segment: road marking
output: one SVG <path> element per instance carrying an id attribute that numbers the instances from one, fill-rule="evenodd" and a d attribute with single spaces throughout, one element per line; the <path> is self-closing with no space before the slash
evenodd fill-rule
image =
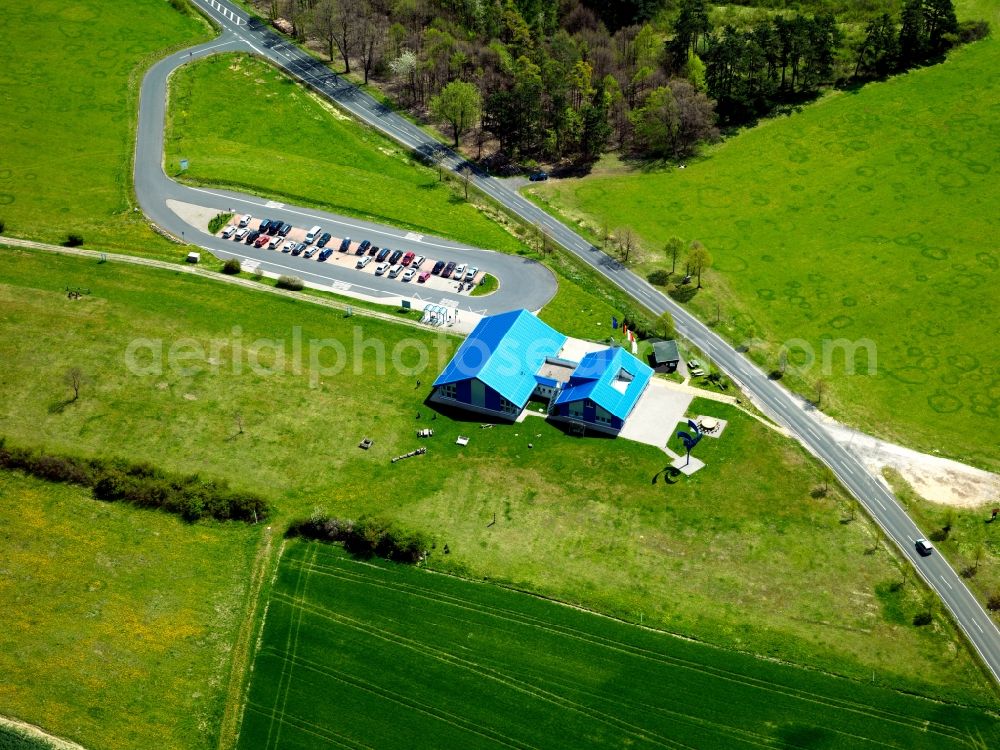
<path id="1" fill-rule="evenodd" d="M 982 628 L 976 620 L 972 620 L 973 623 L 981 633 L 985 633 L 984 632 Z"/>
<path id="2" fill-rule="evenodd" d="M 411 241 L 419 242 L 423 239 L 423 235 L 414 232 L 410 232 L 405 235 L 405 239 Z"/>
<path id="3" fill-rule="evenodd" d="M 953 590 L 953 588 L 949 582 L 945 579 L 943 575 L 939 575 L 940 580 L 950 589 Z"/>
<path id="4" fill-rule="evenodd" d="M 349 290 L 353 286 L 349 283 L 341 280 L 333 280 L 330 285 L 332 288 L 340 290 Z"/>
<path id="5" fill-rule="evenodd" d="M 276 201 L 270 200 L 265 205 L 265 207 L 270 208 L 279 209 L 284 208 L 285 204 Z"/>

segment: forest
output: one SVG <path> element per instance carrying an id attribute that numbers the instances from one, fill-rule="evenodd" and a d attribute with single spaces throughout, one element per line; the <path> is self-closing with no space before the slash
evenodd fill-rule
<path id="1" fill-rule="evenodd" d="M 942 60 L 949 47 L 984 37 L 989 31 L 986 21 L 957 22 L 952 0 L 909 0 L 868 11 L 868 5 L 843 1 L 842 20 L 831 9 L 837 3 L 803 3 L 791 11 L 764 0 L 746 5 L 711 6 L 703 0 L 628 0 L 612 3 L 595 0 L 270 0 L 257 4 L 278 27 L 322 51 L 339 70 L 381 90 L 398 107 L 439 126 L 472 157 L 500 166 L 532 167 L 540 162 L 577 166 L 589 164 L 611 149 L 636 158 L 683 160 L 728 130 L 812 100 L 828 87 L 855 85 Z"/>

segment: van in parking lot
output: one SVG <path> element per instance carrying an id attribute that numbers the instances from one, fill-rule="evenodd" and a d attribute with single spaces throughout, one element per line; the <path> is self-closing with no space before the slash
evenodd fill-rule
<path id="1" fill-rule="evenodd" d="M 377 265 L 375 269 L 375 276 L 383 275 L 387 271 L 389 267 L 389 263 L 382 262 Z"/>
<path id="2" fill-rule="evenodd" d="M 396 278 L 402 271 L 404 267 L 401 264 L 397 263 L 390 268 L 388 274 L 388 278 Z"/>
<path id="3" fill-rule="evenodd" d="M 277 247 L 282 241 L 281 237 L 273 236 L 269 241 L 267 245 L 268 249 L 276 249 Z"/>
<path id="4" fill-rule="evenodd" d="M 244 227 L 237 230 L 237 231 L 233 236 L 233 240 L 238 242 L 243 240 L 249 233 L 250 229 Z"/>
<path id="5" fill-rule="evenodd" d="M 306 244 L 310 244 L 313 243 L 323 228 L 317 225 L 312 227 L 307 233 L 305 239 Z"/>
<path id="6" fill-rule="evenodd" d="M 221 235 L 222 239 L 229 239 L 237 231 L 237 227 L 234 225 L 228 225 L 223 231 Z"/>
<path id="7" fill-rule="evenodd" d="M 365 268 L 373 259 L 369 256 L 364 256 L 357 261 L 356 268 L 361 269 Z"/>

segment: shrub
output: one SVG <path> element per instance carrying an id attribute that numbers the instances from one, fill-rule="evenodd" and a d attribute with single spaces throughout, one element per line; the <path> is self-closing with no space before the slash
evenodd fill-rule
<path id="1" fill-rule="evenodd" d="M 991 611 L 1000 611 L 1000 593 L 993 593 L 989 598 L 987 604 L 987 608 Z"/>
<path id="2" fill-rule="evenodd" d="M 915 615 L 913 619 L 913 625 L 919 627 L 929 625 L 932 621 L 932 615 L 928 610 Z"/>
<path id="3" fill-rule="evenodd" d="M 222 272 L 229 275 L 239 274 L 242 269 L 240 260 L 234 257 L 227 260 L 223 266 Z"/>
<path id="4" fill-rule="evenodd" d="M 647 280 L 652 284 L 659 286 L 667 286 L 670 282 L 671 273 L 663 269 L 657 269 L 647 275 Z"/>
<path id="5" fill-rule="evenodd" d="M 4 233 L 5 227 L 5 221 L 1 219 L 0 220 L 0 234 Z"/>
<path id="6" fill-rule="evenodd" d="M 289 290 L 296 291 L 302 290 L 304 287 L 304 283 L 300 278 L 281 275 L 276 283 L 276 287 Z"/>
<path id="7" fill-rule="evenodd" d="M 346 550 L 356 556 L 365 558 L 375 556 L 403 563 L 417 563 L 432 544 L 424 533 L 410 531 L 376 518 L 362 517 L 357 523 L 347 520 L 332 518 L 321 512 L 316 512 L 309 519 L 294 521 L 286 532 L 286 537 L 300 537 L 330 542 L 342 542 Z"/>
<path id="8" fill-rule="evenodd" d="M 82 235 L 75 233 L 71 233 L 67 235 L 67 239 L 63 242 L 63 246 L 68 247 L 76 247 L 81 246 L 85 243 Z"/>
<path id="9" fill-rule="evenodd" d="M 233 213 L 219 213 L 210 220 L 208 226 L 209 231 L 211 234 L 215 234 L 221 230 L 233 217 Z"/>
<path id="10" fill-rule="evenodd" d="M 960 22 L 958 26 L 957 38 L 963 44 L 974 42 L 982 39 L 988 36 L 990 32 L 989 22 L 983 20 L 966 20 Z"/>

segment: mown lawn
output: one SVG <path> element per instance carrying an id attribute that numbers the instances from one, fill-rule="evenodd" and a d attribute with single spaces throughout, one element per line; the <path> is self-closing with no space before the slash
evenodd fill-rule
<path id="1" fill-rule="evenodd" d="M 90 748 L 109 750 L 143 747 L 171 749 L 214 748 L 229 674 L 231 648 L 244 610 L 250 564 L 264 529 L 235 524 L 187 524 L 169 515 L 96 502 L 86 490 L 29 479 L 17 473 L 0 472 L 0 602 L 0 714 L 17 717 Z"/>
<path id="2" fill-rule="evenodd" d="M 693 410 L 731 419 L 724 438 L 698 447 L 710 466 L 688 481 L 662 475 L 668 459 L 656 449 L 625 441 L 571 438 L 534 416 L 521 424 L 481 430 L 478 421 L 437 416 L 423 404 L 430 383 L 457 343 L 453 338 L 226 287 L 180 274 L 4 249 L 0 273 L 0 387 L 0 433 L 17 442 L 91 454 L 122 454 L 175 470 L 227 478 L 234 486 L 261 491 L 276 503 L 275 529 L 319 506 L 340 517 L 379 514 L 430 533 L 450 553 L 433 556 L 433 566 L 479 578 L 490 578 L 722 645 L 810 665 L 895 686 L 963 700 L 989 700 L 989 688 L 943 617 L 925 629 L 887 618 L 875 590 L 902 577 L 884 548 L 870 555 L 872 530 L 864 521 L 845 523 L 847 501 L 835 491 L 825 499 L 810 498 L 821 472 L 796 445 L 724 404 L 694 404 Z M 69 403 L 63 373 L 70 366 L 81 366 L 89 379 L 76 403 Z M 317 362 L 332 368 L 341 357 L 347 368 L 310 377 L 309 342 L 325 340 Z M 922 607 L 925 592 L 910 581 L 899 605 L 910 617 Z M 389 458 L 427 445 L 428 454 L 391 465 Z M 62 290 L 67 284 L 91 289 L 81 300 L 68 300 Z M 432 426 L 436 436 L 421 442 L 415 432 Z M 355 447 L 366 436 L 376 440 L 370 452 Z M 278 365 L 273 340 L 284 346 L 284 361 Z M 161 341 L 163 370 L 152 367 Z M 295 339 L 302 341 L 301 367 L 294 355 Z M 458 434 L 472 437 L 466 448 L 454 444 Z M 245 352 L 260 350 L 256 370 Z M 131 345 L 136 371 L 125 367 Z"/>
<path id="3" fill-rule="evenodd" d="M 204 59 L 179 69 L 171 79 L 166 161 L 168 173 L 199 184 L 225 185 L 262 194 L 280 196 L 301 205 L 312 205 L 425 233 L 449 237 L 479 247 L 515 252 L 523 247 L 511 235 L 460 196 L 458 191 L 440 180 L 436 170 L 416 163 L 411 154 L 379 133 L 356 122 L 264 62 L 244 54 L 223 54 Z M 182 176 L 179 172 L 179 159 L 189 158 L 190 168 Z"/>
<path id="4" fill-rule="evenodd" d="M 531 746 L 541 748 L 813 747 L 855 749 L 871 747 L 946 748 L 988 747 L 1000 742 L 1000 729 L 993 715 L 729 652 L 640 628 L 514 592 L 431 574 L 413 568 L 351 561 L 337 547 L 295 542 L 286 550 L 271 597 L 239 744 L 243 748 L 353 747 L 410 748 L 421 746 L 479 748 Z"/>
<path id="5" fill-rule="evenodd" d="M 1000 301 L 1000 257 L 996 249 L 1000 124 L 1000 40 L 995 37 L 956 51 L 946 63 L 857 90 L 833 94 L 791 116 L 767 121 L 732 138 L 681 170 L 607 163 L 591 176 L 532 186 L 528 193 L 590 227 L 631 225 L 645 244 L 635 269 L 641 274 L 669 265 L 661 248 L 671 235 L 704 242 L 716 261 L 703 289 L 688 304 L 704 319 L 715 319 L 717 301 L 723 307 L 721 331 L 737 344 L 752 341 L 750 355 L 771 369 L 784 342 L 792 348 L 792 364 L 804 364 L 806 347 L 816 353 L 818 363 L 786 381 L 811 399 L 819 377 L 830 383 L 824 409 L 864 429 L 919 449 L 957 457 L 994 470 L 1000 468 L 1000 378 L 994 345 Z M 855 375 L 838 350 L 823 364 L 823 342 L 838 339 L 875 346 L 875 373 L 869 376 L 865 356 L 857 356 Z M 972 14 L 998 20 L 995 6 Z M 943 423 L 962 427 L 942 431 Z"/>
<path id="6" fill-rule="evenodd" d="M 194 13 L 180 13 L 164 0 L 127 0 L 123 2 L 39 0 L 8 9 L 11 29 L 0 51 L 0 220 L 5 220 L 8 234 L 49 242 L 61 243 L 69 233 L 80 233 L 87 244 L 140 254 L 170 255 L 172 246 L 149 228 L 141 213 L 132 212 L 132 157 L 139 84 L 143 71 L 169 48 L 193 44 L 210 37 L 209 26 Z"/>

